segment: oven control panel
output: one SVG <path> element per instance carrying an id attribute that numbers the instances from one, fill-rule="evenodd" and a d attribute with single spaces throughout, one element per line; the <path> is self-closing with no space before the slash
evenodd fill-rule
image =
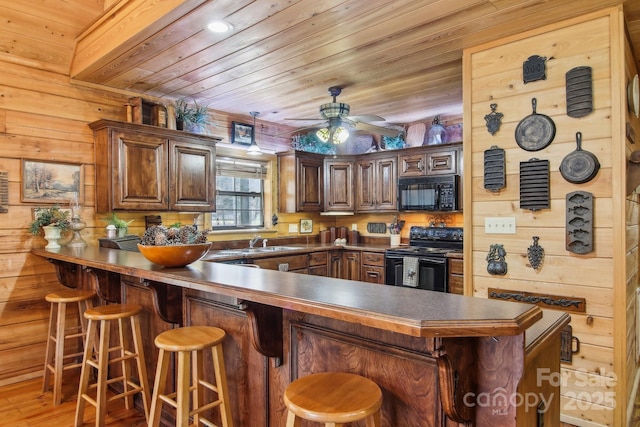
<path id="1" fill-rule="evenodd" d="M 463 241 L 463 228 L 459 227 L 430 227 L 412 226 L 410 230 L 410 240 L 429 240 L 436 241 L 434 240 L 461 242 Z"/>

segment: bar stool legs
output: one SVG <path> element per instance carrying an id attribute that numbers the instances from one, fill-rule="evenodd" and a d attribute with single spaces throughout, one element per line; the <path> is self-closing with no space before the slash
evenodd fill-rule
<path id="1" fill-rule="evenodd" d="M 293 381 L 284 391 L 284 402 L 288 410 L 286 427 L 299 427 L 302 419 L 322 423 L 327 427 L 341 426 L 347 423 L 364 419 L 367 427 L 380 427 L 380 410 L 382 403 L 382 393 L 378 385 L 366 378 L 355 374 L 336 372 L 327 372 L 305 376 Z"/>
<path id="2" fill-rule="evenodd" d="M 92 299 L 95 295 L 94 291 L 67 289 L 48 294 L 45 298 L 51 304 L 43 380 L 43 393 L 49 390 L 51 373 L 53 377 L 53 396 L 54 406 L 58 406 L 62 400 L 62 377 L 65 370 L 81 367 L 81 363 L 65 363 L 65 359 L 79 358 L 83 352 L 65 354 L 65 343 L 66 339 L 78 338 L 82 344 L 86 335 L 86 321 L 83 314 L 86 310 L 92 307 Z M 75 302 L 78 306 L 79 324 L 68 334 L 66 322 L 66 304 Z"/>
<path id="3" fill-rule="evenodd" d="M 222 347 L 222 342 L 225 336 L 225 332 L 219 328 L 203 326 L 191 326 L 170 330 L 162 333 L 156 337 L 155 343 L 159 350 L 158 366 L 155 382 L 149 422 L 150 427 L 159 427 L 162 402 L 166 403 L 176 408 L 176 426 L 185 427 L 191 425 L 189 419 L 192 415 L 195 427 L 201 423 L 209 426 L 215 425 L 210 421 L 204 418 L 200 413 L 219 406 L 222 427 L 233 427 Z M 170 352 L 177 353 L 177 375 L 176 391 L 165 395 L 165 385 L 169 368 Z M 204 351 L 211 347 L 216 385 L 211 384 L 204 379 L 203 370 Z M 217 393 L 217 400 L 206 404 L 203 397 L 204 387 Z M 190 412 L 190 392 L 193 408 Z"/>
<path id="4" fill-rule="evenodd" d="M 111 304 L 90 309 L 85 312 L 85 317 L 89 320 L 81 374 L 75 420 L 75 426 L 80 427 L 83 423 L 84 412 L 86 401 L 96 407 L 96 427 L 104 426 L 106 414 L 106 403 L 119 398 L 124 398 L 127 410 L 133 408 L 133 395 L 141 392 L 145 416 L 149 420 L 149 404 L 150 400 L 146 368 L 144 358 L 138 315 L 142 309 L 140 305 L 128 304 Z M 114 348 L 110 348 L 110 322 L 114 320 L 118 320 L 119 346 Z M 129 350 L 124 336 L 125 332 L 125 320 L 129 319 L 133 336 L 133 351 Z M 106 399 L 107 386 L 120 381 L 123 387 L 123 392 Z M 108 368 L 110 363 L 121 363 L 122 375 L 108 380 Z M 129 363 L 135 359 L 139 379 L 138 383 L 132 382 Z M 95 384 L 89 385 L 91 367 L 97 370 L 97 380 Z M 119 355 L 110 360 L 110 352 L 118 351 Z M 96 390 L 95 399 L 89 395 L 89 389 Z M 93 351 L 98 340 L 97 360 Z M 98 332 L 98 320 L 101 324 Z"/>

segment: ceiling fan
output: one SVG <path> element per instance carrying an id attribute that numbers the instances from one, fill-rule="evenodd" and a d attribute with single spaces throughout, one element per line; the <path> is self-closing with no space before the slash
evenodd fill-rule
<path id="1" fill-rule="evenodd" d="M 330 103 L 322 104 L 319 109 L 322 118 L 310 118 L 286 119 L 287 120 L 314 121 L 323 121 L 322 127 L 316 134 L 322 141 L 332 141 L 335 145 L 343 142 L 349 137 L 349 128 L 363 131 L 374 134 L 395 137 L 404 132 L 404 128 L 392 128 L 373 125 L 367 122 L 380 122 L 386 119 L 375 115 L 365 115 L 351 116 L 349 104 L 337 102 L 336 98 L 341 94 L 342 88 L 337 86 L 332 86 L 327 90 L 334 100 Z M 317 126 L 309 127 L 316 128 Z"/>

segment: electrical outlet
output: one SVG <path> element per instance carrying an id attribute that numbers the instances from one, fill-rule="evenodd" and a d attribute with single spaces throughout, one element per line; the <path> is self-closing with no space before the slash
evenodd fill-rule
<path id="1" fill-rule="evenodd" d="M 357 223 L 353 223 L 351 227 L 352 231 L 357 231 Z"/>
<path id="2" fill-rule="evenodd" d="M 516 224 L 515 217 L 489 217 L 485 219 L 485 234 L 516 234 Z"/>
<path id="3" fill-rule="evenodd" d="M 297 233 L 298 231 L 298 224 L 289 224 L 289 233 Z"/>

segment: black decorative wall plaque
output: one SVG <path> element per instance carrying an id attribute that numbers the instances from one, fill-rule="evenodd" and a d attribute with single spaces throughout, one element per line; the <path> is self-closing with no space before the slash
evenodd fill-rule
<path id="1" fill-rule="evenodd" d="M 538 55 L 531 55 L 523 64 L 523 80 L 525 84 L 533 81 L 542 80 L 546 80 L 546 57 L 542 57 Z"/>
<path id="2" fill-rule="evenodd" d="M 484 189 L 495 192 L 499 191 L 506 186 L 505 157 L 505 150 L 496 146 L 493 146 L 484 152 Z"/>
<path id="3" fill-rule="evenodd" d="M 496 111 L 497 107 L 496 103 L 489 104 L 492 112 L 484 116 L 486 123 L 487 130 L 494 136 L 500 128 L 503 115 L 502 113 Z"/>

